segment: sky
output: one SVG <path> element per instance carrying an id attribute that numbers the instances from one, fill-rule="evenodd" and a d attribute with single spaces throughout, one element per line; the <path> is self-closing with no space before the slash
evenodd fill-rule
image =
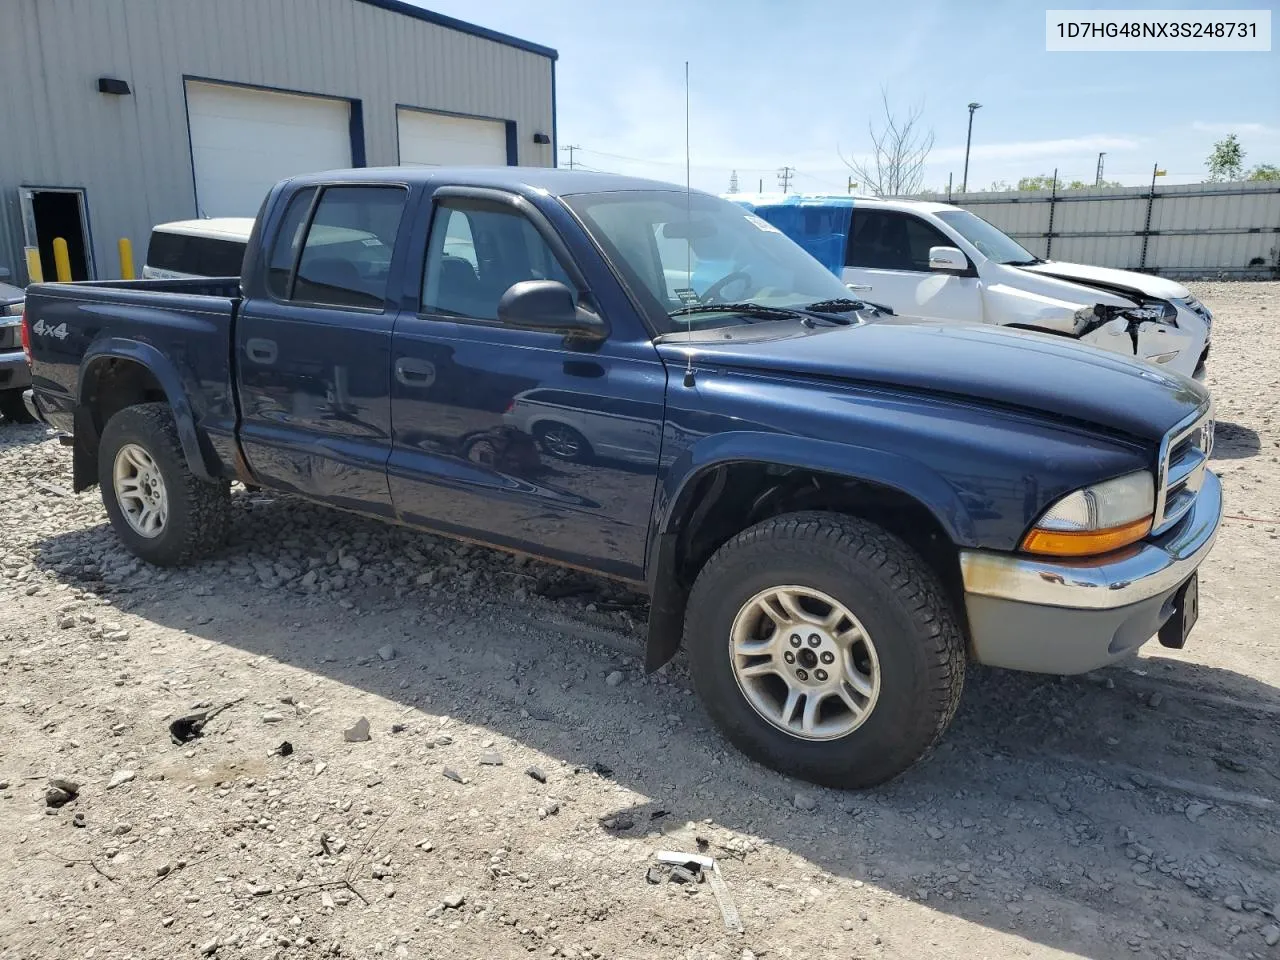
<path id="1" fill-rule="evenodd" d="M 690 62 L 692 186 L 723 193 L 735 169 L 743 191 L 778 190 L 778 167 L 795 167 L 792 190 L 844 193 L 850 173 L 840 156 L 865 156 L 870 147 L 867 122 L 883 120 L 882 89 L 898 114 L 917 106 L 935 138 L 923 186 L 945 191 L 949 174 L 960 189 L 969 102 L 976 101 L 969 176 L 971 190 L 1057 170 L 1061 179 L 1093 182 L 1099 152 L 1105 152 L 1104 178 L 1130 185 L 1149 183 L 1154 163 L 1167 172 L 1164 184 L 1203 180 L 1213 142 L 1234 131 L 1246 149 L 1245 164 L 1280 163 L 1280 17 L 1273 2 L 1117 3 L 1122 8 L 1273 9 L 1273 51 L 1251 53 L 1045 52 L 1045 4 L 1004 0 L 901 0 L 895 3 L 818 0 L 645 0 L 639 3 L 580 0 L 423 0 L 419 5 L 557 49 L 558 145 L 577 145 L 576 162 L 594 169 L 683 183 L 685 175 L 684 62 Z"/>

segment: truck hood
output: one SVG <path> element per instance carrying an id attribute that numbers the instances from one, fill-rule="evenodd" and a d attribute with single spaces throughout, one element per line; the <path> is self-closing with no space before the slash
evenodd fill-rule
<path id="1" fill-rule="evenodd" d="M 941 394 L 1026 410 L 1050 418 L 1072 420 L 1152 444 L 1208 400 L 1207 391 L 1193 380 L 1062 338 L 997 327 L 900 322 L 808 330 L 797 325 L 795 333 L 769 337 L 764 329 L 748 326 L 716 331 L 731 335 L 729 339 L 710 341 L 701 336 L 668 335 L 658 347 L 667 362 L 683 365 L 691 351 L 695 367 L 725 366 Z"/>
<path id="2" fill-rule="evenodd" d="M 1054 261 L 1053 260 L 1017 268 L 1022 270 L 1116 293 L 1135 295 L 1166 300 L 1188 298 L 1191 294 L 1184 286 L 1169 280 L 1146 274 L 1103 267 Z"/>

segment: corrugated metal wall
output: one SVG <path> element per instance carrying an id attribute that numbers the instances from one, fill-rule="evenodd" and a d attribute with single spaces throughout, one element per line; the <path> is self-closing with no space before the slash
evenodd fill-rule
<path id="1" fill-rule="evenodd" d="M 118 276 L 115 240 L 127 235 L 140 258 L 154 223 L 196 217 L 183 75 L 361 100 L 367 164 L 394 164 L 397 159 L 396 104 L 515 121 L 520 164 L 552 166 L 554 145 L 534 144 L 534 132 L 553 134 L 553 62 L 549 57 L 352 0 L 0 0 L 0 262 L 22 280 L 22 231 L 17 190 L 20 185 L 85 188 L 98 277 Z M 104 76 L 128 80 L 131 96 L 99 94 L 96 80 Z"/>
<path id="2" fill-rule="evenodd" d="M 1037 256 L 1125 269 L 1139 269 L 1170 276 L 1280 277 L 1280 183 L 1245 182 L 1156 186 L 1153 198 L 1150 188 L 1104 188 L 1066 191 L 1055 196 L 1051 191 L 1024 192 L 1016 191 L 953 194 L 948 202 L 971 210 L 1006 232 Z M 920 199 L 947 200 L 945 196 L 930 194 Z"/>

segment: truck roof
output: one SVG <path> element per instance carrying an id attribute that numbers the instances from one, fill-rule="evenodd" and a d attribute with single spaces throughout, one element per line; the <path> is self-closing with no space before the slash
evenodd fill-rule
<path id="1" fill-rule="evenodd" d="M 452 185 L 485 186 L 518 191 L 543 191 L 552 195 L 569 195 L 634 190 L 685 190 L 682 185 L 622 175 L 553 168 L 513 166 L 491 167 L 439 167 L 391 166 L 328 171 L 294 177 L 289 182 L 294 187 L 338 181 L 357 182 L 382 182 L 421 184 L 443 181 Z"/>

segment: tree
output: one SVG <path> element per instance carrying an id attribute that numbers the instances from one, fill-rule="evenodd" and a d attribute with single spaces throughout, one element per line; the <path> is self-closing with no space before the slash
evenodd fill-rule
<path id="1" fill-rule="evenodd" d="M 1251 181 L 1269 181 L 1273 182 L 1280 181 L 1280 168 L 1272 164 L 1259 164 L 1252 169 L 1246 178 Z"/>
<path id="2" fill-rule="evenodd" d="M 890 106 L 886 90 L 881 90 L 885 122 L 878 132 L 873 121 L 869 121 L 868 130 L 872 146 L 870 161 L 864 162 L 838 154 L 865 189 L 877 196 L 901 196 L 918 192 L 922 184 L 925 163 L 934 143 L 933 129 L 924 129 L 921 120 L 923 109 L 922 105 L 913 106 L 904 116 L 896 116 Z"/>
<path id="3" fill-rule="evenodd" d="M 1243 173 L 1243 164 L 1245 153 L 1235 133 L 1230 133 L 1223 139 L 1214 143 L 1213 149 L 1206 162 L 1209 172 L 1209 181 L 1214 182 L 1242 179 Z"/>
<path id="4" fill-rule="evenodd" d="M 1054 186 L 1052 175 L 1043 174 L 1031 177 L 1023 177 L 1018 181 L 1016 189 L 1022 191 L 1052 190 Z M 1094 186 L 1106 187 L 1119 187 L 1123 185 L 1118 182 L 1104 181 L 1098 184 L 1087 183 L 1078 179 L 1068 182 L 1059 180 L 1057 186 L 1058 191 L 1086 189 Z"/>

